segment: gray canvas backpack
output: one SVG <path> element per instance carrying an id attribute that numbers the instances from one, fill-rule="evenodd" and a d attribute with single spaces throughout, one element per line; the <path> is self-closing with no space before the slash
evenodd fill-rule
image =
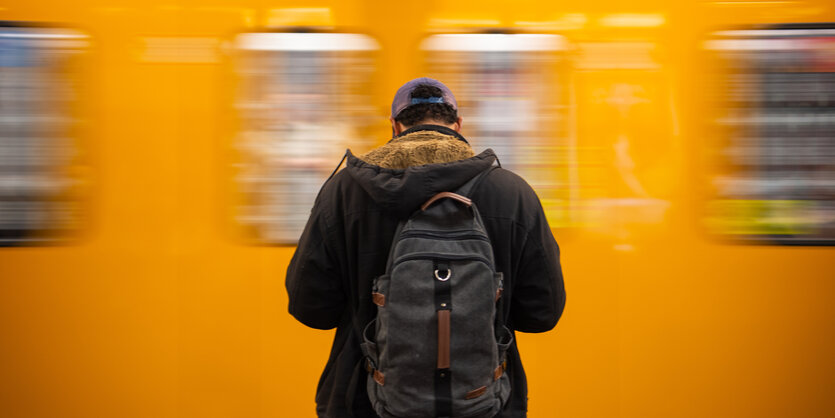
<path id="1" fill-rule="evenodd" d="M 377 306 L 377 316 L 363 330 L 362 350 L 366 357 L 367 391 L 375 412 L 382 418 L 428 418 L 432 417 L 469 418 L 488 418 L 497 415 L 509 398 L 510 384 L 504 370 L 506 366 L 505 355 L 513 337 L 498 316 L 503 286 L 502 273 L 496 271 L 491 243 L 477 209 L 468 196 L 492 167 L 453 192 L 443 192 L 435 195 L 398 227 L 389 255 L 386 272 L 374 280 L 372 299 Z"/>

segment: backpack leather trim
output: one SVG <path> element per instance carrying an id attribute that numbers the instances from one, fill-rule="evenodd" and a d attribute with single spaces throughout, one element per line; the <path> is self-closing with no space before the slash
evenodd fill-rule
<path id="1" fill-rule="evenodd" d="M 481 387 L 476 389 L 469 392 L 465 395 L 465 399 L 469 400 L 472 399 L 479 397 L 485 394 L 487 390 L 487 386 L 483 386 Z"/>
<path id="2" fill-rule="evenodd" d="M 438 369 L 445 369 L 450 367 L 450 310 L 437 310 L 438 318 L 438 343 L 437 366 Z"/>
<path id="3" fill-rule="evenodd" d="M 435 195 L 427 201 L 421 206 L 421 210 L 424 211 L 430 206 L 437 201 L 444 198 L 450 198 L 458 201 L 469 207 L 472 205 L 472 200 L 464 196 L 455 193 L 449 192 L 442 192 Z"/>
<path id="4" fill-rule="evenodd" d="M 373 378 L 375 382 L 382 386 L 383 386 L 385 382 L 385 378 L 383 374 L 378 370 L 375 369 L 373 372 Z"/>
<path id="5" fill-rule="evenodd" d="M 496 381 L 500 379 L 503 374 L 505 367 L 503 365 L 507 363 L 502 363 L 504 364 L 500 365 L 494 370 L 493 375 L 493 380 Z"/>
<path id="6" fill-rule="evenodd" d="M 373 292 L 372 295 L 372 300 L 374 304 L 381 307 L 385 305 L 385 295 L 380 293 Z"/>

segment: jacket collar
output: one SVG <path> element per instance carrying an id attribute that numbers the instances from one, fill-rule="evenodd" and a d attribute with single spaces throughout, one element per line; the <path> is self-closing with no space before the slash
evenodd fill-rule
<path id="1" fill-rule="evenodd" d="M 420 205 L 439 192 L 456 190 L 473 177 L 486 170 L 496 161 L 496 156 L 490 148 L 483 152 L 467 159 L 408 167 L 404 169 L 390 169 L 371 164 L 356 157 L 348 149 L 346 171 L 371 197 L 381 207 L 403 214 L 407 214 L 417 209 Z"/>
<path id="2" fill-rule="evenodd" d="M 469 144 L 467 140 L 458 132 L 450 128 L 444 126 L 432 124 L 423 124 L 414 126 L 402 132 L 394 138 L 398 138 L 408 134 L 420 131 L 434 131 L 446 135 L 452 136 L 461 141 L 465 143 Z"/>

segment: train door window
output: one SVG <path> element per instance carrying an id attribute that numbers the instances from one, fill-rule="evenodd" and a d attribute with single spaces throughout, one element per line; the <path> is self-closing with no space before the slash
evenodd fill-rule
<path id="1" fill-rule="evenodd" d="M 83 191 L 88 180 L 88 157 L 79 138 L 81 115 L 79 104 L 83 53 L 88 47 L 88 38 L 77 31 L 16 23 L 4 22 L 0 25 L 0 246 L 25 246 L 63 243 L 77 235 L 84 219 L 86 198 Z"/>
<path id="2" fill-rule="evenodd" d="M 235 144 L 238 157 L 234 164 L 237 195 L 234 214 L 235 222 L 244 229 L 245 240 L 260 244 L 295 244 L 305 225 L 318 191 L 348 147 L 355 151 L 373 145 L 372 129 L 378 125 L 379 113 L 372 105 L 372 79 L 378 46 L 376 41 L 366 35 L 342 33 L 249 33 L 238 35 L 235 44 L 235 67 L 239 76 L 238 91 L 236 99 L 240 124 Z"/>
<path id="3" fill-rule="evenodd" d="M 429 76 L 443 81 L 455 92 L 464 121 L 462 132 L 476 149 L 492 148 L 497 154 L 503 166 L 521 174 L 538 193 L 550 223 L 553 227 L 567 226 L 570 222 L 566 209 L 571 191 L 570 153 L 567 118 L 567 93 L 564 87 L 564 54 L 566 43 L 562 36 L 549 34 L 464 33 L 460 34 L 440 34 L 427 37 L 420 46 L 426 55 Z"/>
<path id="4" fill-rule="evenodd" d="M 747 242 L 784 244 L 833 245 L 835 237 L 835 25 L 802 24 L 755 30 L 720 31 L 707 45 L 720 70 L 716 101 L 718 139 L 711 144 L 712 165 L 708 181 L 711 196 L 707 205 L 706 222 L 712 232 L 719 236 Z"/>
<path id="5" fill-rule="evenodd" d="M 573 63 L 574 67 L 572 89 L 576 111 L 579 190 L 575 212 L 583 226 L 614 241 L 616 250 L 632 250 L 637 240 L 656 239 L 668 232 L 669 213 L 676 190 L 681 181 L 682 154 L 671 80 L 663 46 L 663 36 L 657 32 L 662 19 L 640 19 L 629 17 L 637 27 L 593 35 L 577 43 Z M 610 21 L 604 17 L 601 22 Z"/>

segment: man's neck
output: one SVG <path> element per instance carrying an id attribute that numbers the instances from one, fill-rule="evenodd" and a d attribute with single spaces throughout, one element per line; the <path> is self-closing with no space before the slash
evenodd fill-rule
<path id="1" fill-rule="evenodd" d="M 429 123 L 425 124 L 416 125 L 405 130 L 394 138 L 398 138 L 411 133 L 421 131 L 433 131 L 441 133 L 447 135 L 452 136 L 468 144 L 469 144 L 467 140 L 460 133 L 449 127 L 442 125 Z"/>

